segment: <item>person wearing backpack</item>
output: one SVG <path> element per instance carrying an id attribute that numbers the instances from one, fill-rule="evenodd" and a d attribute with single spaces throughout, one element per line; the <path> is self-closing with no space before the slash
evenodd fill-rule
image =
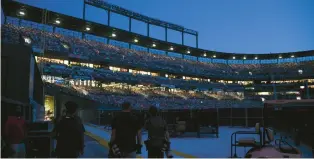
<path id="1" fill-rule="evenodd" d="M 151 106 L 149 109 L 149 113 L 151 116 L 146 122 L 145 127 L 148 132 L 148 139 L 145 143 L 148 153 L 148 158 L 164 158 L 164 152 L 168 158 L 172 158 L 173 157 L 171 153 L 170 146 L 170 140 L 166 122 L 162 118 L 161 116 L 158 116 L 158 110 L 155 106 Z"/>
<path id="2" fill-rule="evenodd" d="M 110 149 L 110 156 L 108 157 L 121 158 L 136 158 L 136 153 L 141 153 L 140 150 L 142 146 L 142 133 L 141 131 L 142 127 L 137 117 L 131 113 L 131 105 L 129 102 L 125 102 L 123 103 L 122 104 L 122 112 L 121 112 L 115 116 L 112 122 L 112 129 L 110 141 L 109 145 Z"/>
<path id="3" fill-rule="evenodd" d="M 22 110 L 21 106 L 17 106 L 15 111 L 13 112 L 13 116 L 8 116 L 7 122 L 5 124 L 5 136 L 7 144 L 10 145 L 12 152 L 9 157 L 16 158 L 25 158 L 26 150 L 25 145 L 27 137 L 27 128 L 25 120 L 22 117 Z"/>
<path id="4" fill-rule="evenodd" d="M 59 122 L 58 121 L 55 128 L 57 144 L 56 147 L 56 154 L 58 158 L 76 158 L 80 156 L 78 155 L 83 155 L 84 151 L 84 134 L 85 130 L 84 125 L 83 125 L 81 120 L 76 114 L 78 107 L 78 105 L 74 102 L 70 101 L 65 104 L 66 110 L 66 115 L 61 118 Z"/>

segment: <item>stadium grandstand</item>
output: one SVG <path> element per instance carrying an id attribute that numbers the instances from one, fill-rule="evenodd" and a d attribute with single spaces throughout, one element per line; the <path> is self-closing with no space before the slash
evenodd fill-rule
<path id="1" fill-rule="evenodd" d="M 140 112 L 146 111 L 151 105 L 155 105 L 163 112 L 169 123 L 174 122 L 174 115 L 165 115 L 170 112 L 188 111 L 184 113 L 200 112 L 210 110 L 221 110 L 216 125 L 230 125 L 229 119 L 222 119 L 222 111 L 234 109 L 234 113 L 241 110 L 241 114 L 246 114 L 245 120 L 249 119 L 246 110 L 250 109 L 258 112 L 259 116 L 250 121 L 231 121 L 231 125 L 239 125 L 249 127 L 263 120 L 261 112 L 265 101 L 274 100 L 295 100 L 314 99 L 314 50 L 295 52 L 289 52 L 266 54 L 237 54 L 205 50 L 198 47 L 198 32 L 178 25 L 151 18 L 99 0 L 85 0 L 83 14 L 85 14 L 85 6 L 89 5 L 104 9 L 108 12 L 108 25 L 100 24 L 86 20 L 77 18 L 13 1 L 3 1 L 2 6 L 5 16 L 5 21 L 1 28 L 1 45 L 20 46 L 26 46 L 32 50 L 36 64 L 39 69 L 43 86 L 45 116 L 41 117 L 37 116 L 38 120 L 50 121 L 61 115 L 63 108 L 60 107 L 66 99 L 74 99 L 82 102 L 81 118 L 86 122 L 91 122 L 103 125 L 111 122 L 101 120 L 101 115 L 119 110 L 121 104 L 125 101 L 131 102 L 134 110 Z M 150 37 L 149 28 L 146 36 L 130 32 L 131 24 L 128 31 L 110 26 L 110 13 L 116 13 L 129 17 L 129 22 L 133 19 L 145 22 L 147 26 L 154 25 L 166 28 L 165 40 L 158 40 Z M 167 29 L 175 30 L 182 33 L 182 44 L 175 44 L 167 41 Z M 183 35 L 190 34 L 196 38 L 196 43 L 194 47 L 184 45 Z"/>

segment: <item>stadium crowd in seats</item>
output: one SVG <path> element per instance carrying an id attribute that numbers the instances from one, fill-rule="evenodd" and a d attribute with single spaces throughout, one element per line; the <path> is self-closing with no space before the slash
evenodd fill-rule
<path id="1" fill-rule="evenodd" d="M 314 63 L 313 61 L 301 62 L 290 62 L 266 64 L 235 64 L 213 63 L 207 63 L 162 55 L 149 53 L 126 48 L 118 47 L 100 42 L 78 38 L 79 37 L 67 36 L 63 35 L 26 27 L 19 27 L 9 24 L 3 26 L 2 31 L 3 41 L 11 43 L 18 43 L 20 42 L 18 34 L 23 36 L 21 37 L 29 37 L 31 40 L 31 45 L 35 48 L 44 48 L 47 50 L 63 52 L 71 57 L 75 57 L 95 61 L 109 62 L 118 65 L 124 64 L 126 66 L 141 68 L 145 68 L 151 70 L 161 70 L 178 74 L 187 74 L 195 76 L 222 77 L 227 78 L 251 78 L 249 79 L 257 78 L 261 78 L 265 77 L 265 73 L 274 75 L 278 78 L 284 79 L 287 76 L 295 76 L 298 72 L 298 70 L 302 69 L 302 74 L 314 74 L 313 67 Z"/>
<path id="2" fill-rule="evenodd" d="M 84 76 L 85 78 L 98 80 L 102 81 L 104 80 L 108 81 L 121 82 L 126 82 L 143 84 L 144 83 L 148 84 L 163 85 L 161 84 L 168 85 L 173 85 L 182 88 L 186 88 L 188 89 L 193 86 L 197 88 L 204 88 L 210 89 L 208 88 L 227 89 L 244 89 L 240 85 L 236 84 L 231 85 L 226 85 L 222 83 L 215 83 L 196 81 L 190 80 L 192 81 L 188 81 L 181 79 L 171 79 L 163 77 L 157 76 L 153 76 L 137 74 L 133 74 L 128 72 L 118 72 L 103 68 L 92 68 L 85 66 L 68 66 L 64 64 L 50 62 L 43 58 L 38 60 L 38 62 L 43 64 L 44 73 L 50 75 L 60 76 L 65 77 L 74 77 L 78 76 L 80 77 Z"/>
<path id="3" fill-rule="evenodd" d="M 262 107 L 262 101 L 243 100 L 231 99 L 226 96 L 212 93 L 196 93 L 180 92 L 170 93 L 166 91 L 155 90 L 155 91 L 150 90 L 144 91 L 134 91 L 126 89 L 109 88 L 87 88 L 71 85 L 67 85 L 50 83 L 46 82 L 45 85 L 50 91 L 59 91 L 63 93 L 81 97 L 82 98 L 93 100 L 109 106 L 118 107 L 124 101 L 130 101 L 135 109 L 146 109 L 150 105 L 155 105 L 162 109 L 178 109 L 182 108 L 187 109 L 199 109 L 214 108 L 247 107 Z"/>
<path id="4" fill-rule="evenodd" d="M 163 109 L 193 108 L 200 109 L 212 107 L 256 107 L 263 106 L 260 97 L 239 95 L 235 92 L 243 92 L 243 87 L 238 84 L 230 84 L 201 80 L 184 80 L 184 78 L 171 78 L 160 76 L 145 75 L 128 72 L 118 71 L 113 71 L 106 67 L 91 67 L 79 65 L 66 64 L 43 58 L 39 58 L 38 62 L 42 68 L 44 75 L 56 76 L 71 80 L 92 80 L 104 82 L 129 83 L 145 86 L 142 88 L 135 88 L 101 87 L 83 87 L 70 83 L 45 83 L 47 90 L 52 91 L 59 91 L 65 93 L 96 101 L 107 105 L 118 106 L 120 102 L 127 101 L 132 102 L 135 109 L 144 109 L 150 105 L 157 105 Z M 109 63 L 115 66 L 120 66 L 126 68 L 145 68 L 146 70 L 167 72 L 175 74 L 180 74 L 189 75 L 195 77 L 200 77 L 232 79 L 248 79 L 252 80 L 258 78 L 270 79 L 269 74 L 277 76 L 276 78 L 284 79 L 290 76 L 295 77 L 298 72 L 300 76 L 302 75 L 314 75 L 314 61 L 298 62 L 294 61 L 292 62 L 265 64 L 240 64 L 208 63 L 196 61 L 156 54 L 115 46 L 101 42 L 73 37 L 29 27 L 19 27 L 9 24 L 5 24 L 2 28 L 2 38 L 3 42 L 17 44 L 24 43 L 31 46 L 35 51 L 42 50 L 57 52 L 61 53 L 67 57 L 89 61 L 92 63 Z M 156 86 L 163 86 L 171 90 L 171 87 L 181 89 L 174 92 L 157 89 L 152 89 Z M 217 93 L 220 91 L 208 91 L 213 89 L 220 89 L 222 93 Z"/>

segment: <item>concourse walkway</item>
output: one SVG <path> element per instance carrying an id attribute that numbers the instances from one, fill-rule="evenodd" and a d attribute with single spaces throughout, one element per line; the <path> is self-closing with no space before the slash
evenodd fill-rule
<path id="1" fill-rule="evenodd" d="M 108 156 L 108 148 L 107 148 L 99 143 L 99 142 L 87 135 L 85 135 L 85 145 L 84 154 L 80 157 L 83 158 L 107 158 Z"/>

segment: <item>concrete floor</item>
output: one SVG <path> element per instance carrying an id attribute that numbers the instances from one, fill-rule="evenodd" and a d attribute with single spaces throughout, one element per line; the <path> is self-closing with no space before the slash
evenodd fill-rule
<path id="1" fill-rule="evenodd" d="M 108 150 L 105 146 L 101 145 L 98 141 L 87 135 L 84 135 L 85 144 L 84 153 L 80 158 L 107 158 L 108 156 Z M 57 142 L 53 143 L 56 144 L 56 143 Z"/>
<path id="2" fill-rule="evenodd" d="M 100 144 L 94 139 L 86 135 L 85 136 L 85 145 L 84 154 L 80 157 L 83 158 L 107 158 L 108 156 L 108 149 L 103 146 Z"/>
<path id="3" fill-rule="evenodd" d="M 219 132 L 219 139 L 212 135 L 204 135 L 200 138 L 196 138 L 196 133 L 187 134 L 182 137 L 175 138 L 171 138 L 171 148 L 177 152 L 173 155 L 177 158 L 189 158 L 193 157 L 202 158 L 223 158 L 230 157 L 230 144 L 231 134 L 236 131 L 251 131 L 255 129 L 251 128 L 247 128 L 227 127 L 221 126 Z M 88 125 L 85 124 L 86 131 L 87 131 L 103 139 L 108 141 L 110 138 L 110 132 L 104 130 L 104 126 Z M 302 152 L 302 158 L 312 158 L 312 153 L 310 148 L 302 144 L 296 147 Z M 237 153 L 239 157 L 244 157 L 245 153 L 251 148 L 238 148 Z M 243 135 L 239 136 L 239 138 L 243 137 L 247 138 L 248 137 L 252 137 L 258 140 L 258 136 L 254 135 Z M 143 148 L 141 156 L 147 157 L 147 153 L 144 146 Z M 146 140 L 147 134 L 143 132 L 143 140 Z M 278 138 L 278 134 L 277 134 L 275 138 Z"/>

